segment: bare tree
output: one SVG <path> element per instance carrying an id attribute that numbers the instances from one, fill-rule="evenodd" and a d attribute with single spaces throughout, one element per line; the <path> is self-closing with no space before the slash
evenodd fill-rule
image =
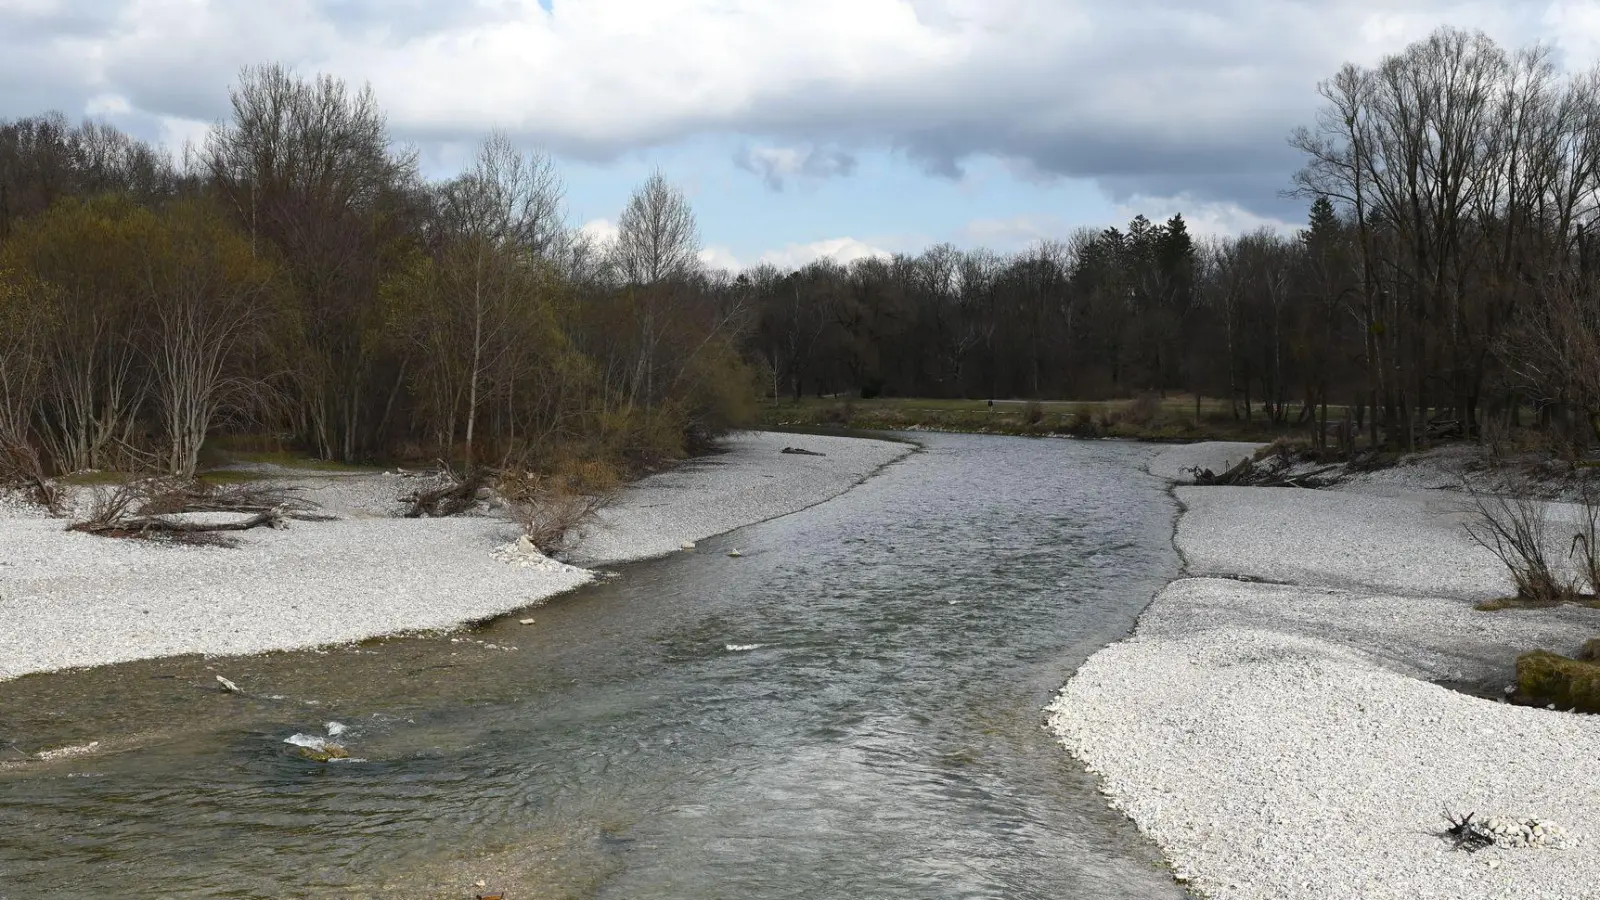
<path id="1" fill-rule="evenodd" d="M 618 223 L 618 234 L 613 251 L 618 269 L 628 284 L 654 286 L 664 282 L 686 278 L 699 269 L 700 239 L 696 219 L 683 192 L 669 183 L 659 171 L 650 176 L 633 194 Z"/>
<path id="2" fill-rule="evenodd" d="M 658 171 L 635 191 L 619 220 L 618 235 L 612 249 L 614 264 L 620 277 L 634 290 L 640 307 L 636 356 L 630 392 L 630 403 L 651 406 L 656 398 L 656 375 L 665 312 L 663 307 L 671 293 L 699 270 L 699 236 L 696 220 L 685 196 Z"/>
<path id="3" fill-rule="evenodd" d="M 200 449 L 220 408 L 249 406 L 255 382 L 246 369 L 244 354 L 259 347 L 275 277 L 271 267 L 251 253 L 249 245 L 216 210 L 189 200 L 164 212 L 161 226 L 144 242 L 146 302 L 152 321 L 147 356 L 151 374 L 153 399 L 166 433 L 166 469 L 171 476 L 190 477 L 196 472 Z"/>
<path id="4" fill-rule="evenodd" d="M 292 412 L 303 435 L 324 457 L 354 460 L 375 424 L 375 333 L 380 323 L 378 290 L 386 257 L 406 225 L 417 176 L 415 154 L 391 154 L 386 119 L 369 87 L 355 92 L 330 75 L 303 80 L 281 65 L 246 67 L 232 93 L 233 118 L 210 133 L 203 157 L 212 184 L 248 233 L 258 253 L 272 248 L 283 257 L 292 280 L 297 310 L 276 351 L 296 384 L 300 404 Z"/>

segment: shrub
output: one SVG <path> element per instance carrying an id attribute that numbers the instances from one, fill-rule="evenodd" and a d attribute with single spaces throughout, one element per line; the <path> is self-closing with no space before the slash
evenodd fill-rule
<path id="1" fill-rule="evenodd" d="M 855 420 L 856 408 L 854 403 L 850 398 L 846 398 L 822 410 L 821 419 L 825 424 L 849 425 Z"/>
<path id="2" fill-rule="evenodd" d="M 598 518 L 599 514 L 612 500 L 620 483 L 620 475 L 614 468 L 595 460 L 583 460 L 566 465 L 551 473 L 523 471 L 502 474 L 497 488 L 511 509 L 512 515 L 532 543 L 544 554 L 554 556 L 571 550 Z"/>
<path id="3" fill-rule="evenodd" d="M 1151 426 L 1161 415 L 1162 407 L 1160 397 L 1156 394 L 1147 392 L 1139 395 L 1123 413 L 1123 420 L 1132 425 L 1142 428 Z"/>
<path id="4" fill-rule="evenodd" d="M 63 509 L 64 499 L 56 482 L 46 476 L 42 461 L 33 446 L 25 440 L 0 437 L 0 489 L 15 489 L 28 501 L 44 508 L 53 515 L 60 515 Z"/>
<path id="5" fill-rule="evenodd" d="M 1591 597 L 1600 599 L 1600 485 L 1587 478 L 1581 483 L 1579 497 L 1580 517 L 1568 553 L 1576 558 L 1579 576 Z"/>
<path id="6" fill-rule="evenodd" d="M 1044 409 L 1041 403 L 1036 400 L 1030 400 L 1024 405 L 1023 417 L 1025 424 L 1031 427 L 1039 424 L 1044 418 Z"/>
<path id="7" fill-rule="evenodd" d="M 1575 591 L 1572 582 L 1558 574 L 1550 558 L 1550 524 L 1544 504 L 1520 489 L 1515 496 L 1487 495 L 1470 489 L 1470 510 L 1475 520 L 1467 523 L 1464 528 L 1472 540 L 1492 552 L 1511 573 L 1520 601 L 1543 604 L 1561 603 L 1573 598 Z"/>

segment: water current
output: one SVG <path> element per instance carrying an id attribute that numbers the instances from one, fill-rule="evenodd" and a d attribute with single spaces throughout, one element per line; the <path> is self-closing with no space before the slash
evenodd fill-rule
<path id="1" fill-rule="evenodd" d="M 621 576 L 456 635 L 389 638 L 354 647 L 230 659 L 149 661 L 0 682 L 0 898 L 467 897 L 502 890 L 508 900 L 540 898 L 1183 898 L 1152 846 L 1096 793 L 1095 784 L 1044 729 L 1042 708 L 1088 654 L 1126 634 L 1142 607 L 1179 565 L 1169 541 L 1174 509 L 1160 482 L 1141 471 L 1150 448 L 1118 443 L 923 434 L 924 448 L 834 501 L 702 543 L 697 551 L 621 568 Z M 341 722 L 351 761 L 313 762 L 285 738 L 325 734 L 326 722 Z M 27 753 L 95 742 L 94 753 L 48 762 L 22 762 Z M 237 682 L 244 696 L 218 691 L 216 674 Z"/>

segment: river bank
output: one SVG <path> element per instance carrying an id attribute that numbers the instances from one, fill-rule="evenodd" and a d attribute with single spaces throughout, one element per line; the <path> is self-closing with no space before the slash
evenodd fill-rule
<path id="1" fill-rule="evenodd" d="M 1107 797 L 1161 847 L 1179 878 L 1212 900 L 1503 898 L 1570 900 L 1600 896 L 1600 833 L 1584 835 L 1600 817 L 1600 785 L 1593 777 L 1600 718 L 1515 706 L 1484 697 L 1511 683 L 1516 655 L 1535 648 L 1570 653 L 1600 630 L 1600 610 L 1574 607 L 1477 611 L 1473 602 L 1511 593 L 1511 582 L 1497 561 L 1463 534 L 1460 496 L 1408 487 L 1394 479 L 1356 479 L 1335 489 L 1176 487 L 1182 510 L 1174 539 L 1187 571 L 1157 595 L 1131 637 L 1096 654 L 1075 674 L 1050 709 L 1050 725 L 1072 753 L 1100 778 Z M 1442 836 L 1446 809 L 1458 815 L 1529 817 L 1556 822 L 1573 835 L 1566 849 L 1490 848 L 1473 854 L 1457 851 Z M 1249 446 L 1213 444 L 1174 448 L 1151 461 L 1150 472 L 1175 481 L 1185 467 L 1240 459 Z"/>
<path id="2" fill-rule="evenodd" d="M 338 519 L 330 522 L 294 522 L 289 529 L 242 532 L 238 548 L 174 546 L 66 532 L 63 521 L 17 506 L 0 506 L 0 678 L 180 654 L 235 655 L 345 643 L 395 633 L 442 630 L 523 609 L 594 580 L 598 567 L 660 556 L 691 542 L 806 508 L 842 493 L 914 448 L 883 441 L 756 432 L 732 437 L 720 452 L 629 486 L 571 557 L 575 565 L 512 551 L 518 529 L 502 517 L 487 515 L 442 519 L 397 518 L 397 499 L 415 484 L 394 474 L 340 475 L 301 473 L 283 479 Z M 825 455 L 781 454 L 792 443 Z"/>

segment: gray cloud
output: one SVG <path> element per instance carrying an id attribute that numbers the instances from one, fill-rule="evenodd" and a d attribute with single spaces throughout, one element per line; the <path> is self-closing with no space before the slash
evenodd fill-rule
<path id="1" fill-rule="evenodd" d="M 1600 26 L 1519 0 L 1220 0 L 1201 6 L 1182 0 L 1125 0 L 1116 4 L 1043 0 L 819 0 L 777 7 L 704 0 L 600 0 L 554 5 L 554 16 L 533 4 L 450 4 L 418 0 L 217 0 L 203 5 L 177 0 L 107 0 L 93 5 L 33 0 L 27 12 L 0 6 L 0 118 L 58 108 L 77 115 L 92 96 L 119 95 L 134 109 L 128 121 L 157 123 L 162 116 L 210 121 L 227 113 L 227 89 L 243 62 L 279 62 L 375 85 L 398 137 L 420 143 L 471 143 L 493 126 L 567 156 L 596 160 L 704 134 L 747 135 L 753 140 L 733 161 L 779 191 L 795 180 L 848 176 L 856 170 L 852 149 L 892 148 L 931 175 L 958 179 L 965 161 L 987 154 L 1043 177 L 1091 178 L 1116 199 L 1180 195 L 1298 219 L 1300 203 L 1279 197 L 1300 161 L 1285 142 L 1292 127 L 1312 120 L 1315 83 L 1349 59 L 1370 63 L 1443 23 L 1485 28 L 1508 47 L 1550 38 L 1584 64 L 1600 47 Z"/>
<path id="2" fill-rule="evenodd" d="M 851 176 L 857 168 L 857 160 L 852 154 L 836 148 L 818 147 L 799 148 L 766 146 L 754 147 L 747 146 L 738 151 L 733 158 L 735 165 L 762 178 L 763 182 L 773 191 L 783 191 L 787 180 L 795 177 L 821 179 Z"/>

